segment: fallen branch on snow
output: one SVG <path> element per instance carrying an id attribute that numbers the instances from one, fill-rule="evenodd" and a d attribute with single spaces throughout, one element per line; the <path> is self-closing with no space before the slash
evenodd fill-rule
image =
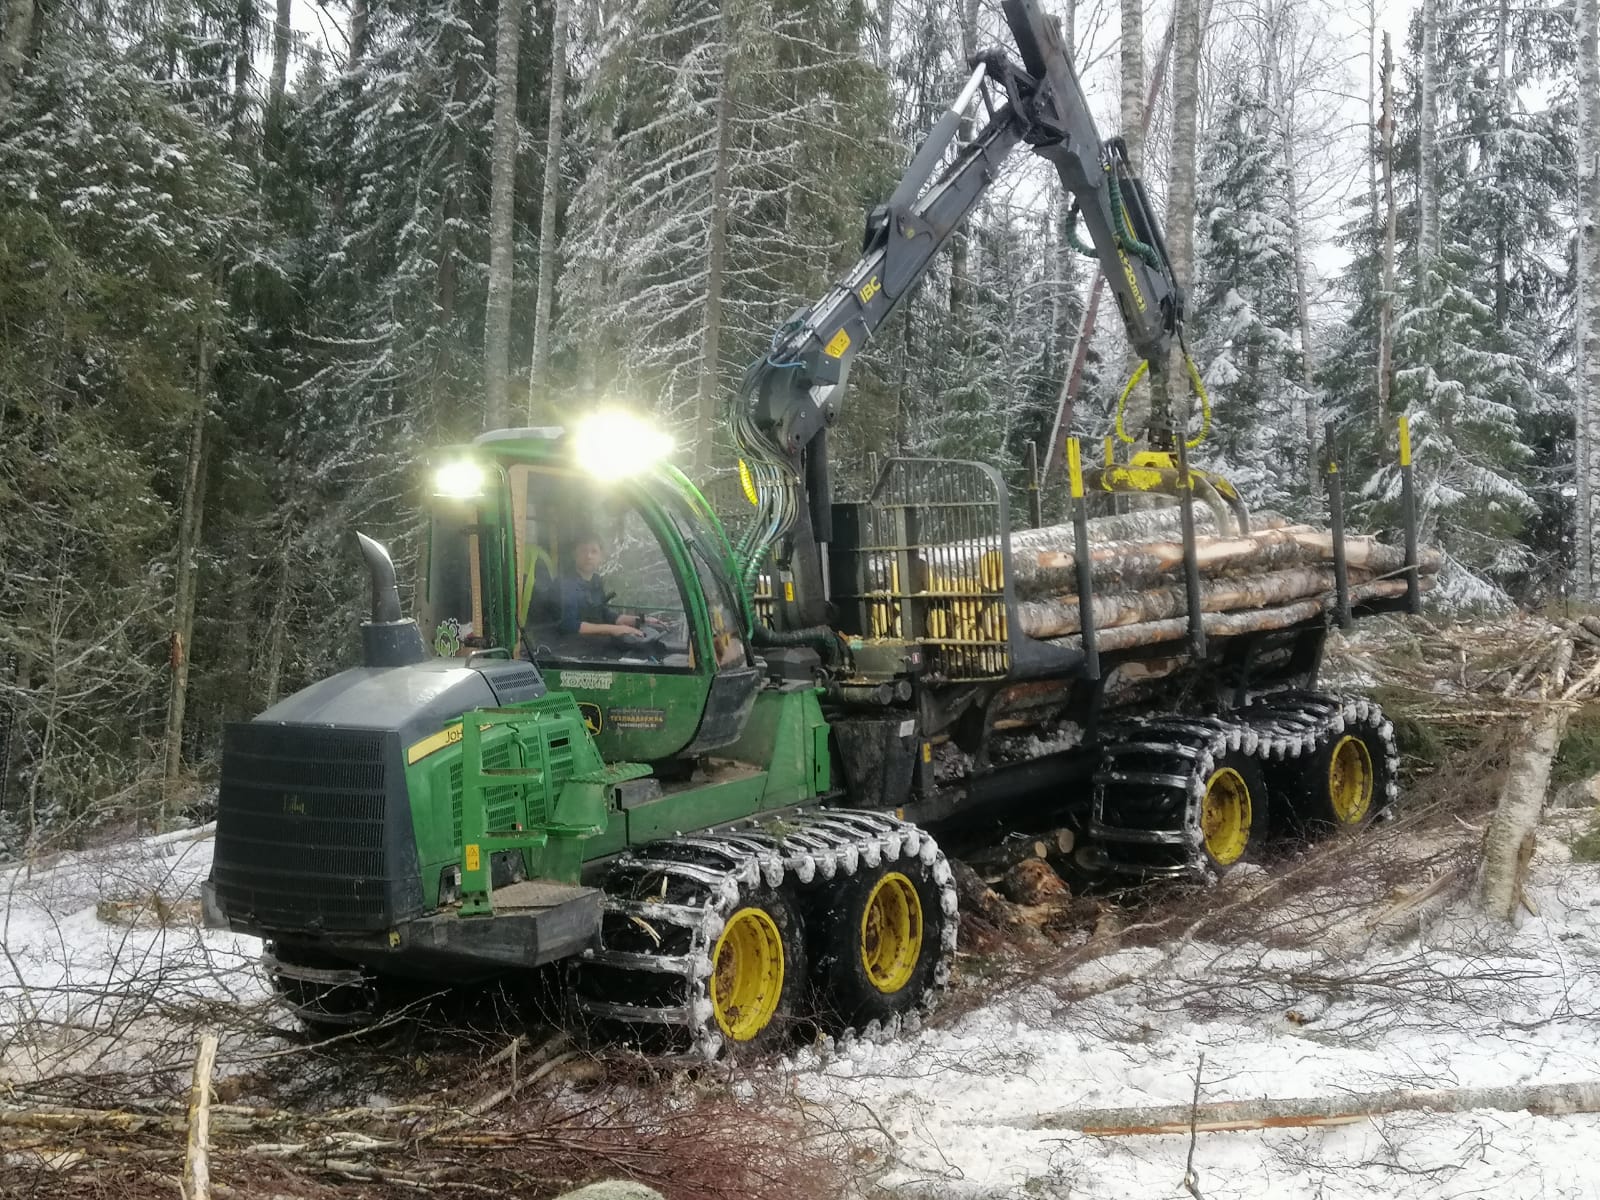
<path id="1" fill-rule="evenodd" d="M 1137 1107 L 1067 1110 L 1007 1122 L 1016 1128 L 1074 1130 L 1095 1136 L 1121 1136 L 1234 1131 L 1343 1125 L 1390 1113 L 1415 1111 L 1462 1112 L 1484 1109 L 1508 1112 L 1525 1111 L 1546 1117 L 1600 1111 L 1600 1080 L 1574 1083 L 1432 1090 L 1401 1090 L 1332 1096 L 1245 1100 Z"/>

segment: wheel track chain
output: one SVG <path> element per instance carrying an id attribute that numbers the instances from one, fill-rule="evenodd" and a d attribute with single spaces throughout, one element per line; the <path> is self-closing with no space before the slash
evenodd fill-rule
<path id="1" fill-rule="evenodd" d="M 1109 727 L 1102 735 L 1101 759 L 1094 776 L 1089 834 L 1110 852 L 1112 871 L 1149 876 L 1209 875 L 1214 872 L 1204 853 L 1200 811 L 1205 787 L 1219 759 L 1239 751 L 1264 763 L 1288 761 L 1313 752 L 1328 738 L 1340 735 L 1348 727 L 1375 723 L 1387 761 L 1385 794 L 1378 807 L 1384 812 L 1397 797 L 1398 754 L 1392 726 L 1377 704 L 1365 698 L 1310 691 L 1268 693 L 1224 717 L 1160 715 L 1130 719 Z M 1148 817 L 1152 808 L 1158 820 L 1135 826 L 1106 822 L 1107 810 L 1116 806 L 1112 791 L 1131 786 L 1143 788 L 1147 801 L 1166 793 L 1168 800 L 1144 804 Z M 1119 862 L 1114 847 L 1169 846 L 1181 848 L 1188 861 L 1154 867 L 1132 855 Z"/>
<path id="2" fill-rule="evenodd" d="M 666 838 L 622 855 L 606 872 L 600 944 L 584 951 L 578 964 L 678 977 L 686 1000 L 675 1003 L 640 1003 L 641 997 L 601 999 L 574 989 L 571 999 L 581 1015 L 637 1028 L 680 1027 L 691 1048 L 686 1058 L 710 1061 L 722 1050 L 725 1039 L 715 1019 L 710 994 L 711 961 L 720 935 L 749 888 L 789 888 L 792 899 L 885 862 L 915 855 L 931 868 L 945 918 L 932 986 L 911 1012 L 886 1022 L 872 1021 L 861 1029 L 842 1029 L 826 1041 L 882 1040 L 919 1027 L 949 984 L 959 918 L 954 876 L 933 838 L 915 826 L 884 813 L 843 809 L 809 809 L 774 815 L 746 828 Z M 606 918 L 619 918 L 647 933 L 646 946 L 624 949 L 607 945 Z M 663 894 L 671 887 L 673 900 L 638 894 L 642 884 Z"/>

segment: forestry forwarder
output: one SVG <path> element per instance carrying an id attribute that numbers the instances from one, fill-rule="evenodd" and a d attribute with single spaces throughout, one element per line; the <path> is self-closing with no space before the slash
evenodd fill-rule
<path id="1" fill-rule="evenodd" d="M 1117 141 L 1101 143 L 1054 23 L 1030 0 L 1005 0 L 1023 64 L 988 52 L 868 227 L 861 261 L 818 305 L 787 323 L 745 380 L 741 474 L 757 515 L 737 547 L 649 430 L 598 417 L 579 429 L 498 430 L 435 457 L 424 605 L 431 646 L 402 611 L 384 548 L 361 538 L 373 582 L 373 618 L 362 626 L 364 665 L 323 680 L 226 732 L 213 872 L 204 892 L 207 921 L 266 938 L 268 973 L 311 1025 L 367 1021 L 394 988 L 468 982 L 560 962 L 573 1019 L 652 1046 L 709 1055 L 730 1043 L 768 1044 L 792 1029 L 891 1031 L 920 1018 L 948 980 L 958 918 L 950 868 L 926 828 L 1069 822 L 1083 868 L 1138 877 L 1213 873 L 1240 860 L 1266 832 L 1268 811 L 1298 827 L 1362 824 L 1393 794 L 1394 742 L 1376 706 L 1311 693 L 1327 624 L 1320 616 L 1208 641 L 1196 584 L 1194 522 L 1183 439 L 1157 427 L 1153 452 L 1088 475 L 1097 489 L 1170 489 L 1180 496 L 1189 612 L 1187 642 L 1096 648 L 1082 472 L 1072 455 L 1081 635 L 1040 642 L 1018 633 L 1006 486 L 990 466 L 891 460 L 865 502 L 831 502 L 825 440 L 851 358 L 922 274 L 1020 141 L 1055 164 L 1103 264 L 1135 347 L 1157 373 L 1182 330 L 1183 303 L 1142 188 Z M 981 93 L 989 121 L 928 187 L 965 110 Z M 1417 602 L 1413 538 L 1406 598 L 1351 604 L 1340 555 L 1340 618 Z M 616 570 L 603 580 L 592 567 L 614 541 Z"/>

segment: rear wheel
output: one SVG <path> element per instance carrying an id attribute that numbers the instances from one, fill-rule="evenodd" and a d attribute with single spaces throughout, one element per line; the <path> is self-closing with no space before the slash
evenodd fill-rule
<path id="1" fill-rule="evenodd" d="M 1387 724 L 1379 713 L 1376 719 L 1347 723 L 1342 732 L 1325 737 L 1313 753 L 1306 758 L 1295 779 L 1291 812 L 1296 826 L 1302 833 L 1317 833 L 1342 828 L 1358 828 L 1368 823 L 1386 805 L 1393 777 L 1392 734 L 1386 740 L 1384 731 Z"/>
<path id="2" fill-rule="evenodd" d="M 948 983 L 956 936 L 956 902 L 952 875 L 942 853 L 922 854 L 925 841 L 919 847 L 903 843 L 892 859 L 886 852 L 880 862 L 815 893 L 812 899 L 818 927 L 814 939 L 816 968 L 815 1009 L 820 1024 L 830 1032 L 896 1024 L 931 1007 L 938 992 Z"/>
<path id="3" fill-rule="evenodd" d="M 1266 770 L 1275 794 L 1282 798 L 1281 814 L 1286 830 L 1304 837 L 1342 828 L 1360 828 L 1380 813 L 1395 796 L 1398 759 L 1392 727 L 1377 705 L 1368 700 L 1313 693 L 1293 693 L 1265 698 L 1248 716 L 1270 749 Z"/>

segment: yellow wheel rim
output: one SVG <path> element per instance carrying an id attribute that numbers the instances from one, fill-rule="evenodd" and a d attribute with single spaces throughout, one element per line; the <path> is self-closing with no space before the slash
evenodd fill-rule
<path id="1" fill-rule="evenodd" d="M 1364 741 L 1354 735 L 1345 735 L 1336 743 L 1330 756 L 1328 772 L 1328 793 L 1334 814 L 1338 821 L 1345 824 L 1357 824 L 1364 818 L 1369 810 L 1373 793 L 1374 775 L 1370 753 Z"/>
<path id="2" fill-rule="evenodd" d="M 860 952 L 866 974 L 873 987 L 883 994 L 894 994 L 910 982 L 920 957 L 923 937 L 923 916 L 919 897 L 913 882 L 901 872 L 891 872 L 881 878 L 869 894 L 861 921 Z"/>
<path id="3" fill-rule="evenodd" d="M 739 909 L 728 921 L 714 949 L 710 991 L 715 1017 L 723 1032 L 736 1041 L 748 1041 L 766 1029 L 778 1007 L 784 983 L 784 949 L 782 936 L 770 915 L 759 907 Z"/>
<path id="4" fill-rule="evenodd" d="M 1202 804 L 1201 823 L 1206 850 L 1213 860 L 1223 866 L 1231 865 L 1243 855 L 1248 845 L 1252 819 L 1252 802 L 1248 786 L 1239 772 L 1231 768 L 1221 768 L 1213 773 L 1207 782 Z"/>

